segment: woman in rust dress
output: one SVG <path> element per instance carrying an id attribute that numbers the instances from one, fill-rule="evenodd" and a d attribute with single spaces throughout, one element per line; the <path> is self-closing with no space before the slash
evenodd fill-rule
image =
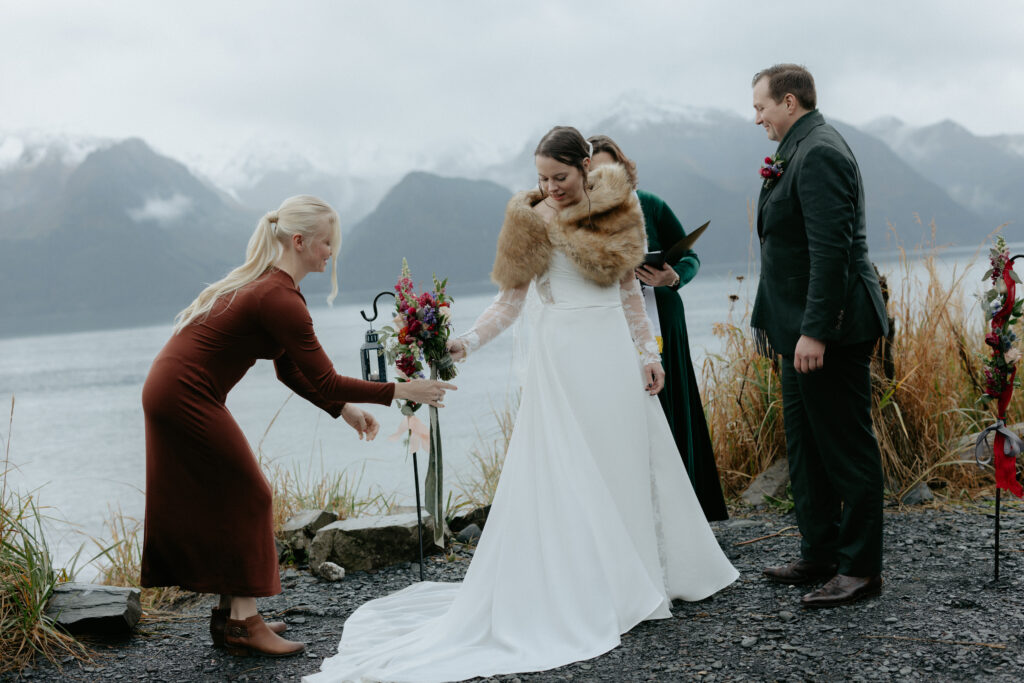
<path id="1" fill-rule="evenodd" d="M 292 197 L 261 219 L 248 245 L 246 263 L 205 289 L 177 318 L 173 336 L 154 361 L 143 389 L 147 460 L 145 536 L 141 570 L 142 586 L 178 586 L 195 592 L 220 594 L 220 604 L 211 614 L 211 637 L 234 654 L 291 655 L 302 651 L 305 645 L 279 637 L 284 623 L 264 623 L 256 610 L 255 598 L 281 593 L 272 521 L 272 491 L 244 435 L 224 404 L 228 392 L 259 359 L 273 359 L 279 379 L 296 393 L 335 417 L 341 417 L 364 438 L 373 439 L 379 426 L 374 418 L 351 403 L 368 402 L 386 405 L 398 398 L 440 406 L 449 384 L 424 379 L 399 384 L 367 382 L 338 375 L 317 340 L 299 283 L 308 272 L 323 272 L 340 243 L 339 217 L 329 205 L 311 196 Z M 337 292 L 336 257 L 332 266 L 332 301 Z"/>

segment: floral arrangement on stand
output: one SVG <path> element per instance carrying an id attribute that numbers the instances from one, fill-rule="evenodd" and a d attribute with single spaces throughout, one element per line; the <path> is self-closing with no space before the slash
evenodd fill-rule
<path id="1" fill-rule="evenodd" d="M 431 379 L 452 380 L 457 373 L 453 360 L 446 347 L 451 331 L 451 304 L 454 300 L 446 294 L 447 279 L 433 278 L 433 290 L 416 294 L 407 260 L 403 259 L 401 273 L 395 287 L 395 313 L 393 325 L 382 327 L 380 337 L 388 362 L 395 364 L 397 381 L 401 382 L 424 377 L 424 365 L 428 366 Z M 407 400 L 399 406 L 404 417 L 392 439 L 407 436 L 407 448 L 414 453 L 423 450 L 429 450 L 428 468 L 425 479 L 426 509 L 434 519 L 434 543 L 443 547 L 444 526 L 443 469 L 441 438 L 437 409 L 431 405 L 429 412 L 429 429 L 414 414 L 422 405 Z"/>
<path id="2" fill-rule="evenodd" d="M 984 341 L 992 350 L 991 355 L 984 359 L 985 390 L 980 400 L 986 402 L 999 399 L 1007 389 L 1020 385 L 1015 380 L 1017 366 L 1022 356 L 1020 349 L 1014 347 L 1017 337 L 1013 328 L 1024 312 L 1024 298 L 1016 300 L 1015 285 L 1021 284 L 1020 277 L 1014 270 L 1004 238 L 1000 235 L 996 241 L 995 247 L 990 250 L 990 268 L 982 278 L 991 282 L 991 287 L 982 296 L 983 309 L 991 328 Z"/>
<path id="3" fill-rule="evenodd" d="M 985 384 L 983 394 L 978 400 L 985 403 L 996 401 L 996 423 L 982 432 L 976 445 L 976 457 L 981 462 L 988 462 L 980 456 L 988 433 L 995 432 L 992 458 L 995 469 L 997 489 L 1007 489 L 1019 497 L 1024 496 L 1024 490 L 1016 477 L 1016 456 L 1021 453 L 1022 443 L 1020 438 L 1005 426 L 1006 413 L 1014 388 L 1021 383 L 1015 379 L 1022 356 L 1021 350 L 1014 346 L 1018 335 L 1012 330 L 1024 313 L 1024 299 L 1016 299 L 1016 285 L 1021 284 L 1021 278 L 1012 268 L 1015 257 L 1011 258 L 1004 238 L 1000 235 L 990 253 L 990 268 L 982 278 L 992 285 L 980 298 L 990 328 L 984 340 L 991 353 L 983 359 Z"/>

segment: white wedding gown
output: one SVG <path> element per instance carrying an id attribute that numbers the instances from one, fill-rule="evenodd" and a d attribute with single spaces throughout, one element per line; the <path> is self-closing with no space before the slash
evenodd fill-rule
<path id="1" fill-rule="evenodd" d="M 345 623 L 338 654 L 324 661 L 320 672 L 302 679 L 308 683 L 352 681 L 450 681 L 506 673 L 540 671 L 595 657 L 617 646 L 622 635 L 643 620 L 669 618 L 671 599 L 700 600 L 731 584 L 739 575 L 720 549 L 692 489 L 658 399 L 644 392 L 640 358 L 657 360 L 638 284 L 601 287 L 585 279 L 562 252 L 554 251 L 548 271 L 536 281 L 543 304 L 533 326 L 526 380 L 516 423 L 490 513 L 473 559 L 461 583 L 422 582 L 360 606 Z M 527 290 L 504 290 L 465 338 L 474 349 L 510 325 L 518 315 Z"/>

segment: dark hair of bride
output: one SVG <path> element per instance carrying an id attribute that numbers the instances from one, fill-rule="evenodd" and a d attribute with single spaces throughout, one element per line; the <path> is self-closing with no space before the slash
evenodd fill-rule
<path id="1" fill-rule="evenodd" d="M 582 173 L 583 190 L 588 200 L 588 220 L 593 228 L 592 223 L 589 219 L 590 209 L 590 196 L 587 190 L 588 180 L 587 170 L 583 163 L 585 159 L 590 158 L 590 147 L 587 141 L 576 128 L 569 126 L 555 126 L 540 140 L 534 153 L 535 156 L 541 156 L 553 159 L 558 162 L 578 169 Z M 547 196 L 543 189 L 537 184 L 543 198 Z"/>

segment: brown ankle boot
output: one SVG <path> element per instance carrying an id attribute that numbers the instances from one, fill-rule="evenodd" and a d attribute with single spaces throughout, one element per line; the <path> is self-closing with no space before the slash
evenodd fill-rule
<path id="1" fill-rule="evenodd" d="M 230 608 L 214 608 L 211 610 L 210 629 L 210 634 L 214 647 L 220 648 L 224 646 L 224 638 L 227 622 L 230 616 Z M 273 621 L 271 622 L 266 622 L 266 626 L 273 632 L 277 634 L 281 634 L 287 630 L 287 625 L 282 621 Z"/>
<path id="2" fill-rule="evenodd" d="M 225 638 L 225 648 L 228 653 L 235 656 L 251 656 L 284 657 L 298 654 L 305 650 L 305 643 L 286 640 L 271 631 L 260 615 L 256 614 L 243 620 L 228 619 L 226 623 Z"/>

